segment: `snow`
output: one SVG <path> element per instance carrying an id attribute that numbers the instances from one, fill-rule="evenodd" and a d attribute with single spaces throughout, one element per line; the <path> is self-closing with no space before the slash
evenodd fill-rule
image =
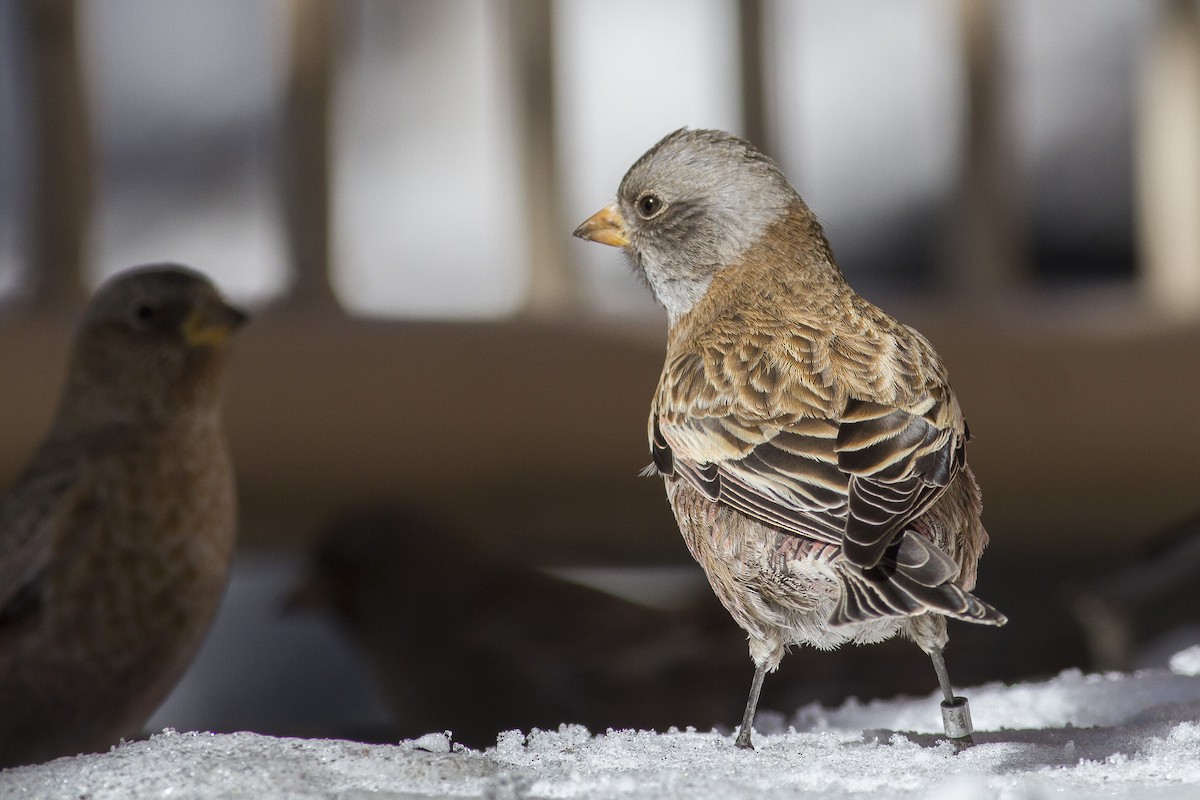
<path id="1" fill-rule="evenodd" d="M 1200 645 L 1196 645 L 1174 654 L 1169 661 L 1169 665 L 1172 672 L 1182 675 L 1195 676 L 1200 676 Z"/>
<path id="2" fill-rule="evenodd" d="M 959 751 L 935 735 L 939 718 L 935 696 L 846 703 L 835 709 L 807 705 L 792 716 L 761 714 L 754 752 L 735 749 L 730 735 L 714 731 L 611 731 L 595 736 L 582 727 L 563 724 L 557 731 L 501 732 L 495 746 L 479 752 L 454 743 L 450 732 L 435 732 L 393 745 L 369 745 L 339 740 L 279 738 L 250 733 L 218 734 L 165 731 L 143 741 L 122 744 L 108 753 L 68 758 L 0 773 L 0 798 L 213 798 L 224 797 L 419 800 L 426 798 L 723 798 L 922 798 L 926 800 L 1033 800 L 1043 798 L 1195 798 L 1200 794 L 1200 649 L 1194 646 L 1173 656 L 1170 668 L 1091 676 L 1071 669 L 1047 681 L 1006 686 L 991 684 L 967 690 L 976 724 L 976 746 Z"/>

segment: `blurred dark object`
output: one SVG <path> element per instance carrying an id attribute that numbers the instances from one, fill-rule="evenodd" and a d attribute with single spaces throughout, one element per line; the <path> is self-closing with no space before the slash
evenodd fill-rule
<path id="1" fill-rule="evenodd" d="M 1181 524 L 1170 527 L 1147 540 L 1137 555 L 1100 574 L 1071 593 L 1071 609 L 1086 641 L 1093 668 L 1099 670 L 1128 670 L 1138 666 L 1138 654 L 1152 642 L 1179 629 L 1200 624 L 1200 519 L 1199 515 Z"/>
<path id="2" fill-rule="evenodd" d="M 293 593 L 290 607 L 330 614 L 365 658 L 392 710 L 394 726 L 356 730 L 349 735 L 374 741 L 394 740 L 450 729 L 456 741 L 478 747 L 494 745 L 496 733 L 507 729 L 556 728 L 561 722 L 581 723 L 596 733 L 611 728 L 665 729 L 691 725 L 705 731 L 737 717 L 744 703 L 743 685 L 752 673 L 745 661 L 744 636 L 713 596 L 695 565 L 680 559 L 680 568 L 696 574 L 695 592 L 677 609 L 650 608 L 533 568 L 493 558 L 473 539 L 455 535 L 429 520 L 397 509 L 346 515 L 319 534 L 308 577 Z M 1065 605 L 1053 599 L 1066 568 L 1060 559 L 1006 559 L 1000 550 L 979 590 L 1009 611 L 1012 624 L 996 630 L 955 622 L 949 663 L 962 686 L 1047 676 L 1083 664 L 1088 653 Z M 927 657 L 908 642 L 893 640 L 868 647 L 847 647 L 831 653 L 799 648 L 763 689 L 761 708 L 789 715 L 810 702 L 836 706 L 853 696 L 863 700 L 929 692 Z"/>
<path id="3" fill-rule="evenodd" d="M 736 673 L 740 684 L 746 673 L 740 630 L 703 611 L 652 608 L 525 566 L 495 560 L 429 521 L 398 511 L 379 511 L 350 517 L 330 525 L 319 537 L 310 579 L 294 593 L 290 606 L 326 610 L 342 623 L 366 656 L 395 713 L 398 737 L 414 737 L 431 731 L 452 730 L 455 740 L 474 746 L 494 745 L 497 732 L 517 728 L 556 729 L 561 722 L 580 723 L 594 731 L 628 727 L 664 730 L 671 726 L 711 727 L 713 722 L 735 716 L 741 701 L 735 696 L 722 697 L 710 691 Z"/>

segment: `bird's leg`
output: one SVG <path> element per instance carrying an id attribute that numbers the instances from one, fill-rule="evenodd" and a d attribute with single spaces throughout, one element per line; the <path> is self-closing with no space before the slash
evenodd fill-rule
<path id="1" fill-rule="evenodd" d="M 942 648 L 937 648 L 929 652 L 945 699 L 941 702 L 941 710 L 945 734 L 958 746 L 969 746 L 973 744 L 972 734 L 973 728 L 969 706 L 967 698 L 954 695 L 949 679 Z"/>
<path id="2" fill-rule="evenodd" d="M 766 671 L 766 665 L 756 665 L 755 671 L 740 729 L 735 743 L 738 748 L 752 749 L 752 726 L 761 689 Z"/>

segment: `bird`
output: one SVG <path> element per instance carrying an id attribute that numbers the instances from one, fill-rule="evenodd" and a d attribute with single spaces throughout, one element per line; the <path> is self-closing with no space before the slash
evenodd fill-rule
<path id="1" fill-rule="evenodd" d="M 826 651 L 847 643 L 869 644 L 901 634 L 930 655 L 941 690 L 943 724 L 949 739 L 964 747 L 971 742 L 970 706 L 953 692 L 944 661 L 948 618 L 1001 626 L 1006 617 L 971 593 L 988 535 L 981 522 L 982 495 L 964 455 L 969 431 L 942 361 L 925 337 L 859 296 L 846 282 L 819 221 L 774 161 L 745 140 L 723 131 L 681 128 L 663 138 L 630 166 L 614 200 L 576 228 L 574 236 L 622 249 L 630 266 L 668 313 L 666 360 L 651 405 L 647 431 L 653 463 L 646 473 L 660 475 L 683 539 L 723 605 L 746 634 L 755 672 L 735 745 L 752 749 L 752 726 L 764 675 L 775 670 L 790 645 L 807 644 Z"/>
<path id="2" fill-rule="evenodd" d="M 385 739 L 412 738 L 433 731 L 452 730 L 455 741 L 477 748 L 495 744 L 497 734 L 505 730 L 556 729 L 563 721 L 595 729 L 708 724 L 713 714 L 737 712 L 707 688 L 714 676 L 729 677 L 737 666 L 732 659 L 709 658 L 699 671 L 693 666 L 720 644 L 733 649 L 727 630 L 709 623 L 712 616 L 695 607 L 663 608 L 641 604 L 486 550 L 430 512 L 391 504 L 340 513 L 317 533 L 304 574 L 285 601 L 288 612 L 316 612 L 334 621 L 364 658 L 392 715 Z"/>
<path id="3" fill-rule="evenodd" d="M 248 317 L 225 301 L 208 277 L 183 266 L 163 264 L 129 269 L 112 276 L 93 294 L 76 332 L 61 394 L 47 434 L 0 502 L 0 766 L 9 767 L 105 749 L 137 733 L 186 668 L 210 624 L 225 584 L 235 542 L 236 520 L 234 474 L 221 422 L 221 402 L 230 338 Z"/>

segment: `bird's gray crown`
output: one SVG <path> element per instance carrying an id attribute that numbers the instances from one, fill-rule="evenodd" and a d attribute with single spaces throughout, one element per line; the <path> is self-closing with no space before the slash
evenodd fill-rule
<path id="1" fill-rule="evenodd" d="M 743 139 L 717 130 L 691 130 L 684 128 L 669 134 L 641 157 L 628 171 L 621 183 L 617 201 L 630 243 L 627 249 L 636 270 L 644 276 L 658 300 L 666 307 L 672 321 L 683 315 L 703 296 L 714 274 L 732 263 L 762 237 L 767 228 L 784 217 L 798 197 L 776 164 Z"/>
<path id="2" fill-rule="evenodd" d="M 188 267 L 172 263 L 146 265 L 125 270 L 107 280 L 97 291 L 86 313 L 85 324 L 105 321 L 124 320 L 129 309 L 140 303 L 152 301 L 157 304 L 169 301 L 182 305 L 191 304 L 192 298 L 203 294 L 217 296 L 217 289 L 205 275 Z"/>

